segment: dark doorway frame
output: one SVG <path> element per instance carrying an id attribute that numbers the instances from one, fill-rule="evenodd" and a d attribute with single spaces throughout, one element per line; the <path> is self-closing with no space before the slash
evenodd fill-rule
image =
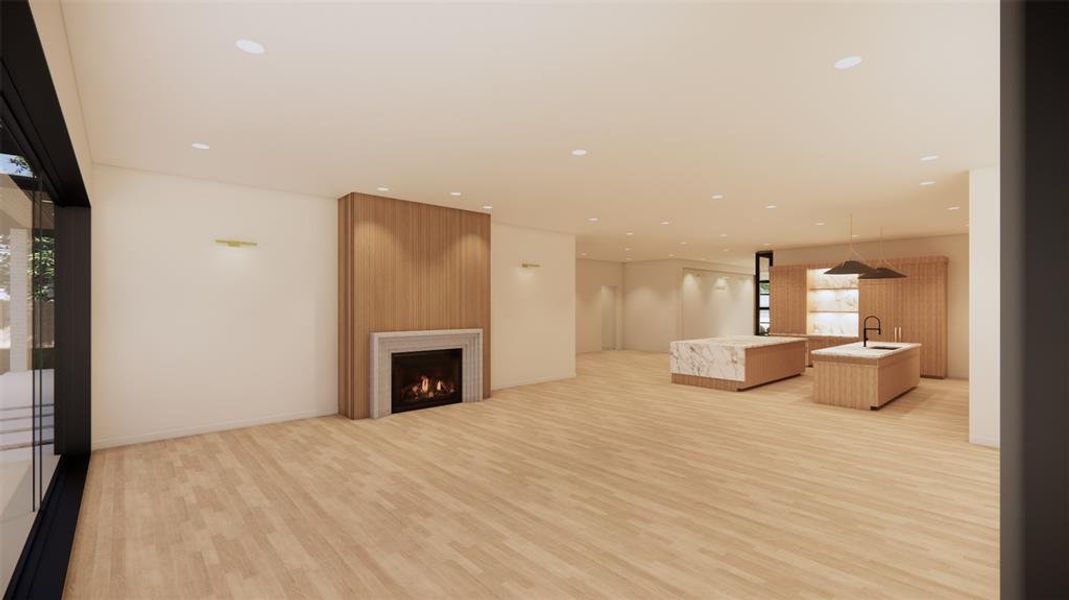
<path id="1" fill-rule="evenodd" d="M 56 205 L 55 450 L 61 456 L 4 596 L 8 598 L 61 598 L 89 463 L 90 443 L 90 201 L 28 0 L 1 0 L 0 5 L 0 109 L 7 129 L 13 133 Z"/>
<path id="2" fill-rule="evenodd" d="M 1069 357 L 1064 348 L 1069 331 L 1069 206 L 1069 58 L 1069 3 L 1028 1 L 1001 3 L 1001 162 L 1000 166 L 1001 338 L 1001 432 L 1000 574 L 1002 598 L 1069 598 Z"/>

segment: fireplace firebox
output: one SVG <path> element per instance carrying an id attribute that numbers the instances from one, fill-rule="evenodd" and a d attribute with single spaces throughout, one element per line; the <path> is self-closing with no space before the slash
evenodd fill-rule
<path id="1" fill-rule="evenodd" d="M 391 412 L 395 413 L 462 402 L 462 348 L 457 348 L 406 352 L 396 352 L 391 355 Z"/>

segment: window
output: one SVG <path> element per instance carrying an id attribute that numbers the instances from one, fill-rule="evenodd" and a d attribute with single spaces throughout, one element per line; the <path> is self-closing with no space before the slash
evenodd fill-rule
<path id="1" fill-rule="evenodd" d="M 769 335 L 771 322 L 771 307 L 770 302 L 771 298 L 770 281 L 770 269 L 773 264 L 773 251 L 760 251 L 755 254 L 755 279 L 757 283 L 757 293 L 755 297 L 755 335 Z"/>

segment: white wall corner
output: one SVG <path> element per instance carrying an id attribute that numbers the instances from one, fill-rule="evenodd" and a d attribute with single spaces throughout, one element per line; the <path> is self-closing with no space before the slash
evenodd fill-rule
<path id="1" fill-rule="evenodd" d="M 999 171 L 997 166 L 971 170 L 969 174 L 969 342 L 970 349 L 969 378 L 969 439 L 971 443 L 994 447 L 1000 447 L 1000 210 Z"/>

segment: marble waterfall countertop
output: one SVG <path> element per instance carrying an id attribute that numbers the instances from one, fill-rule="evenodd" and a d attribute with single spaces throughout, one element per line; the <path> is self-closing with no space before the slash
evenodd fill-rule
<path id="1" fill-rule="evenodd" d="M 903 352 L 913 348 L 919 348 L 922 344 L 914 343 L 874 341 L 869 340 L 869 347 L 863 347 L 862 342 L 853 343 L 810 351 L 812 357 L 836 357 L 877 359 L 882 358 Z"/>
<path id="2" fill-rule="evenodd" d="M 805 338 L 797 337 L 763 336 L 730 336 L 726 337 L 685 340 L 671 342 L 671 373 L 740 381 L 745 381 L 745 349 L 782 344 L 804 342 Z"/>

